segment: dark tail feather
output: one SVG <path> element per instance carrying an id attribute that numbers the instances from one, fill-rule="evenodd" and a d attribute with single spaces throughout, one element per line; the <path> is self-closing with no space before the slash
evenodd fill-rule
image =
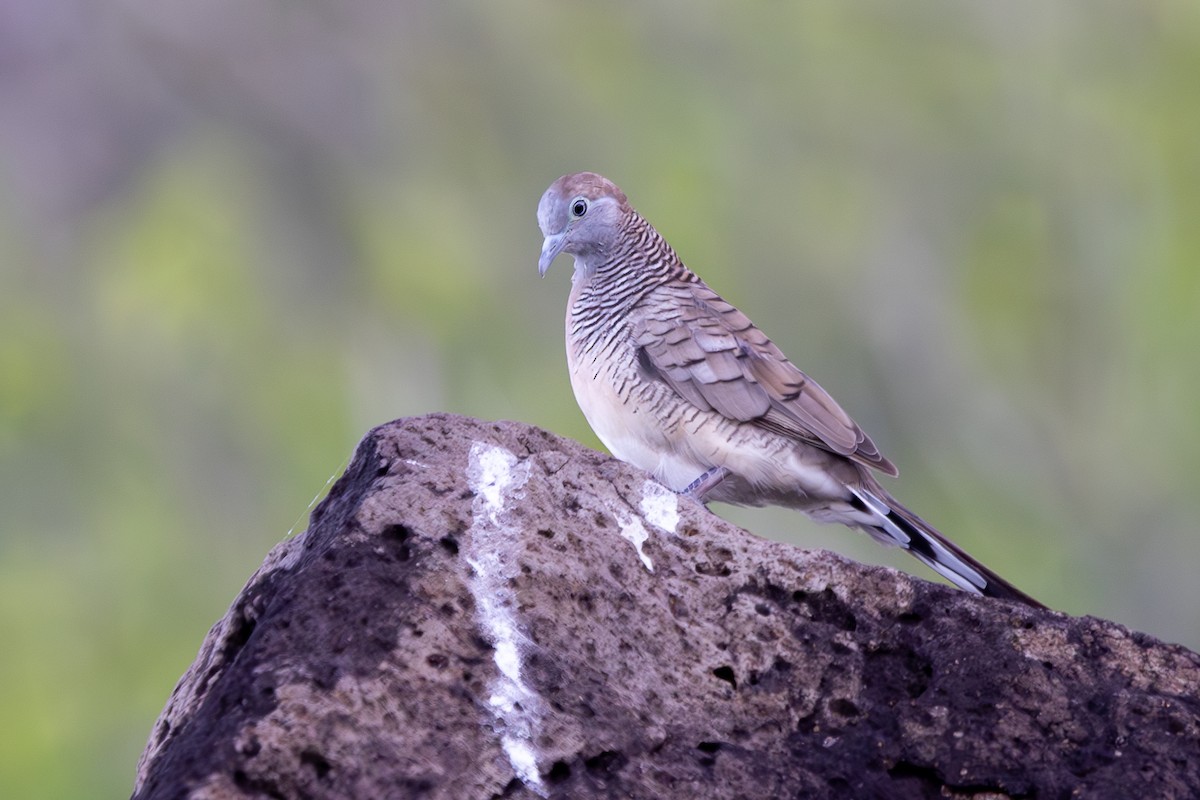
<path id="1" fill-rule="evenodd" d="M 1018 589 L 972 557 L 918 516 L 910 511 L 880 488 L 856 490 L 856 497 L 863 505 L 862 510 L 869 510 L 880 520 L 879 531 L 885 539 L 891 540 L 962 589 L 992 597 L 1018 602 L 1036 608 L 1047 607 Z"/>

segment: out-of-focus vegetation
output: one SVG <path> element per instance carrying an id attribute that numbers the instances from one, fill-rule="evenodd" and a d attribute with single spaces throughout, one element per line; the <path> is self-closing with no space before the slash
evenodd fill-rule
<path id="1" fill-rule="evenodd" d="M 560 332 L 570 259 L 537 281 L 536 200 L 558 174 L 588 167 L 610 175 L 708 282 L 746 311 L 848 408 L 903 470 L 894 492 L 999 572 L 1056 608 L 1108 617 L 1164 638 L 1199 647 L 1200 437 L 1200 6 L 1190 2 L 439 3 L 123 2 L 8 0 L 0 19 L 0 797 L 115 797 L 127 792 L 149 727 L 205 634 L 270 547 L 291 528 L 370 425 L 434 410 L 527 421 L 594 444 L 569 392 Z M 760 533 L 916 571 L 918 564 L 853 534 L 780 512 L 720 509 Z"/>

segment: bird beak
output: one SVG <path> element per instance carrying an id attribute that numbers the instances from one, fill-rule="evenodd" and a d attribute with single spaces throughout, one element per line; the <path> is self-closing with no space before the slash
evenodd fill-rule
<path id="1" fill-rule="evenodd" d="M 539 260 L 538 268 L 540 276 L 544 277 L 551 263 L 562 250 L 567 242 L 567 230 L 563 232 L 546 236 L 543 243 Z"/>

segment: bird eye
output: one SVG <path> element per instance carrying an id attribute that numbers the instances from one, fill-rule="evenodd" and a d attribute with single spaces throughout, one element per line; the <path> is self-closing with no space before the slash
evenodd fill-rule
<path id="1" fill-rule="evenodd" d="M 576 199 L 571 208 L 572 215 L 577 218 L 583 216 L 586 212 L 588 207 L 586 201 L 581 198 L 580 199 Z"/>

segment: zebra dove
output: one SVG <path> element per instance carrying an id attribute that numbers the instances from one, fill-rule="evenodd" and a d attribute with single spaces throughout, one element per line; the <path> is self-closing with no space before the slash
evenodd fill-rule
<path id="1" fill-rule="evenodd" d="M 566 347 L 570 378 L 576 399 L 593 430 L 615 457 L 646 470 L 670 489 L 705 502 L 715 501 L 748 506 L 779 505 L 799 510 L 816 520 L 862 529 L 880 542 L 901 547 L 964 590 L 1043 607 L 985 567 L 896 500 L 875 480 L 872 470 L 895 476 L 897 469 L 832 397 L 788 360 L 778 347 L 744 315 L 689 270 L 662 236 L 633 209 L 618 186 L 596 173 L 583 172 L 562 176 L 549 187 L 538 204 L 538 222 L 544 237 L 538 268 L 542 277 L 560 252 L 574 256 L 575 268 L 566 317 Z"/>

